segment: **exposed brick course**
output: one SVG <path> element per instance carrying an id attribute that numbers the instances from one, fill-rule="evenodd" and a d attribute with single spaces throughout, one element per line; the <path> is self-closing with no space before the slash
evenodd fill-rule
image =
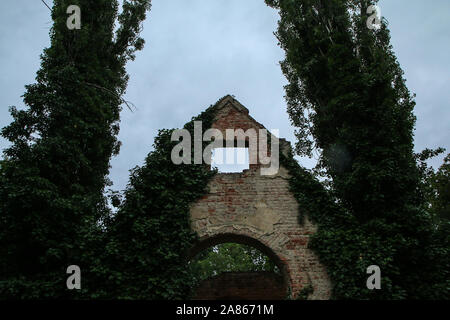
<path id="1" fill-rule="evenodd" d="M 202 281 L 196 290 L 196 294 L 193 300 L 226 300 L 230 299 L 247 300 L 283 300 L 286 296 L 286 289 L 281 276 L 270 272 L 226 272 L 214 277 Z"/>

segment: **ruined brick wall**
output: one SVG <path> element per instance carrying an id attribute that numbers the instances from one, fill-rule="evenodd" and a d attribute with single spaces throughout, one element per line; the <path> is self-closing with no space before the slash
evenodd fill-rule
<path id="1" fill-rule="evenodd" d="M 192 205 L 191 212 L 192 228 L 200 235 L 200 242 L 192 250 L 192 256 L 208 246 L 226 242 L 235 242 L 253 245 L 265 253 L 275 261 L 283 273 L 285 285 L 295 297 L 301 289 L 309 284 L 313 285 L 314 291 L 309 299 L 329 299 L 331 291 L 331 284 L 327 276 L 324 266 L 320 264 L 315 254 L 307 248 L 309 239 L 316 229 L 314 225 L 306 218 L 303 225 L 298 224 L 299 206 L 296 200 L 289 190 L 288 171 L 281 166 L 278 173 L 272 176 L 265 176 L 260 174 L 260 165 L 254 165 L 241 173 L 219 173 L 209 183 L 209 193 Z M 248 115 L 248 110 L 231 97 L 223 100 L 213 127 L 223 131 L 227 129 L 244 129 L 253 128 L 257 130 L 264 127 Z M 280 140 L 280 149 L 288 147 L 287 142 Z"/>
<path id="2" fill-rule="evenodd" d="M 226 272 L 214 277 L 202 281 L 196 291 L 194 298 L 196 300 L 227 300 L 231 299 L 240 300 L 281 300 L 286 298 L 286 290 L 281 276 L 271 272 Z"/>

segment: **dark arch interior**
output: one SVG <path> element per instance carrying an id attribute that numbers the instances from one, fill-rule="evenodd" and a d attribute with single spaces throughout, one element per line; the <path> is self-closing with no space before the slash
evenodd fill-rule
<path id="1" fill-rule="evenodd" d="M 249 236 L 227 233 L 213 236 L 199 241 L 189 251 L 187 256 L 190 262 L 202 251 L 214 246 L 226 243 L 236 243 L 250 246 L 258 250 L 274 262 L 280 271 L 281 276 L 270 272 L 226 272 L 204 281 L 200 286 L 201 296 L 199 299 L 209 299 L 204 297 L 209 297 L 214 296 L 218 299 L 246 299 L 241 290 L 233 291 L 233 288 L 225 288 L 225 295 L 221 296 L 222 292 L 218 293 L 219 289 L 224 286 L 236 286 L 241 287 L 247 285 L 249 290 L 261 291 L 262 289 L 266 291 L 259 294 L 251 295 L 247 295 L 252 297 L 247 299 L 260 299 L 261 296 L 274 297 L 272 294 L 276 294 L 277 297 L 286 296 L 289 285 L 288 271 L 286 265 L 273 250 L 261 242 Z M 214 294 L 209 294 L 208 290 L 216 292 Z M 271 285 L 271 289 L 266 287 Z"/>

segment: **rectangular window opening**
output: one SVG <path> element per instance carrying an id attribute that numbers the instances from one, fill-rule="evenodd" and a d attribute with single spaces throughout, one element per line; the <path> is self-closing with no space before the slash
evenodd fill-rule
<path id="1" fill-rule="evenodd" d="M 212 155 L 211 168 L 217 168 L 218 172 L 225 173 L 237 173 L 249 169 L 249 148 L 213 148 Z"/>

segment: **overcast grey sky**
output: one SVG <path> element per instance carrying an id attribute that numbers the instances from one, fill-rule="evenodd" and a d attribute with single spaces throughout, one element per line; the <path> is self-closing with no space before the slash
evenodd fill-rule
<path id="1" fill-rule="evenodd" d="M 266 6 L 262 0 L 153 0 L 152 10 L 144 24 L 142 36 L 146 41 L 146 46 L 128 66 L 130 79 L 125 99 L 133 102 L 139 108 L 132 113 L 125 107 L 122 113 L 120 139 L 123 143 L 120 154 L 112 160 L 111 176 L 115 189 L 123 189 L 128 181 L 128 170 L 141 163 L 151 148 L 157 129 L 179 127 L 226 94 L 232 94 L 249 109 L 252 116 L 269 129 L 279 129 L 281 137 L 294 141 L 293 131 L 286 112 L 283 87 L 286 83 L 279 66 L 284 54 L 272 33 L 276 30 L 278 15 L 276 11 Z M 416 101 L 417 128 L 415 134 L 415 150 L 419 151 L 427 147 L 434 148 L 442 146 L 450 150 L 450 107 L 450 0 L 380 0 L 382 14 L 389 22 L 394 49 L 404 71 L 409 89 L 417 94 Z M 40 64 L 39 56 L 44 48 L 49 45 L 48 31 L 51 26 L 50 11 L 38 0 L 0 1 L 0 63 L 1 67 L 0 86 L 0 127 L 7 125 L 12 119 L 8 111 L 8 106 L 15 105 L 20 108 L 24 107 L 21 96 L 24 92 L 24 85 L 32 83 Z M 301 159 L 303 165 L 311 167 L 315 160 Z M 9 143 L 0 137 L 0 150 L 4 149 Z M 431 163 L 436 166 L 442 162 L 442 157 Z"/>

